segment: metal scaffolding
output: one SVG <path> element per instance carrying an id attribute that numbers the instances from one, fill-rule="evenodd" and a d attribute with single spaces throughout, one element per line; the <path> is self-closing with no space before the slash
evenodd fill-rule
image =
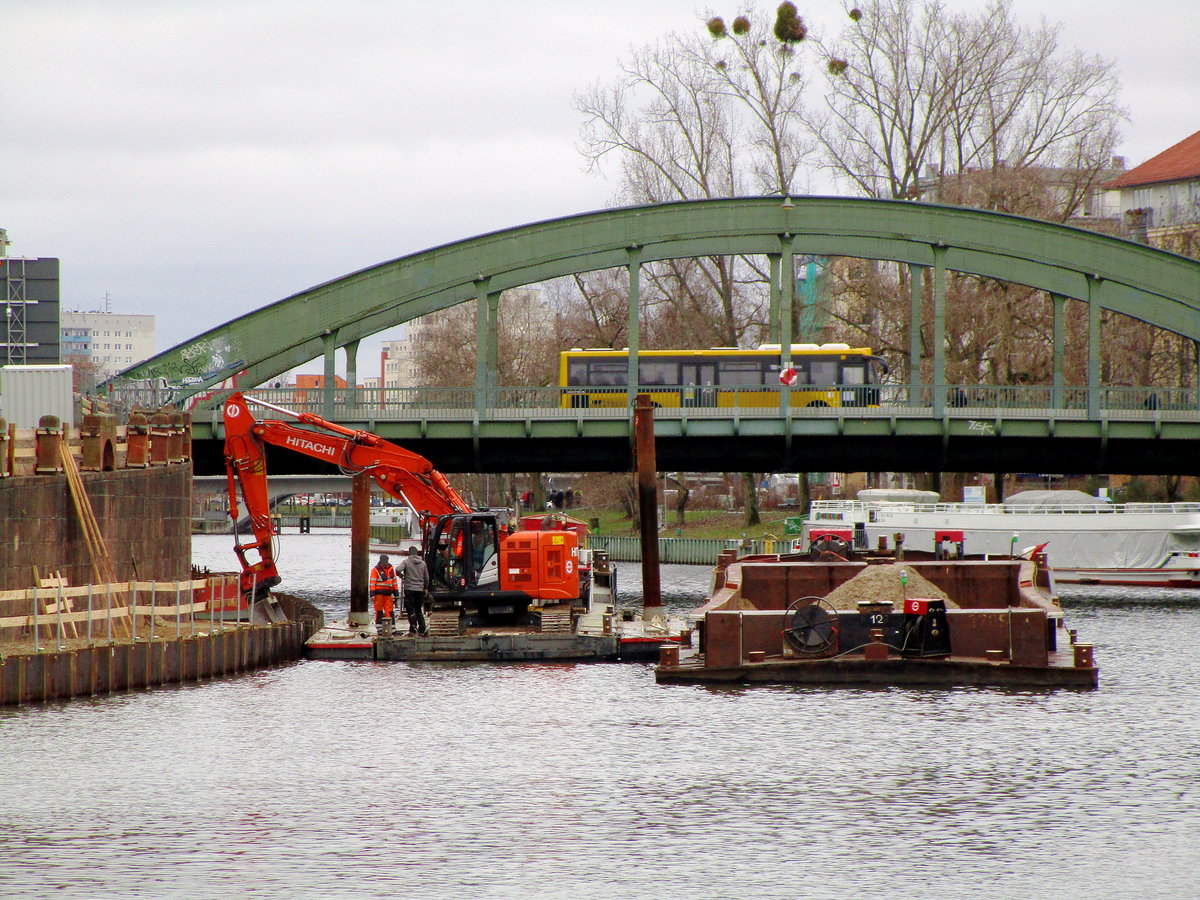
<path id="1" fill-rule="evenodd" d="M 26 363 L 27 334 L 26 325 L 26 308 L 27 304 L 26 291 L 25 260 L 21 258 L 13 258 L 0 255 L 0 269 L 3 273 L 4 289 L 4 309 L 3 356 L 4 364 L 22 365 Z"/>

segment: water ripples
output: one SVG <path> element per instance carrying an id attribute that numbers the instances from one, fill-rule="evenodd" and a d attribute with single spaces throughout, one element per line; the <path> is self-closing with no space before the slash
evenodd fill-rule
<path id="1" fill-rule="evenodd" d="M 1068 600 L 1070 625 L 1094 643 L 1102 670 L 1100 691 L 657 686 L 647 665 L 307 663 L 215 682 L 0 712 L 0 891 L 8 895 L 98 897 L 551 897 L 596 898 L 895 897 L 1192 897 L 1200 847 L 1199 691 L 1191 672 L 1200 635 L 1200 607 L 1085 595 Z M 318 536 L 285 588 L 344 611 L 344 538 Z M 662 582 L 689 579 L 702 594 L 706 572 L 686 568 Z"/>

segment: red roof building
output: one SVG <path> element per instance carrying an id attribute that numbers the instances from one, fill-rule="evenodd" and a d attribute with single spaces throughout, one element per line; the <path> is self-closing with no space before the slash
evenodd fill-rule
<path id="1" fill-rule="evenodd" d="M 1195 133 L 1103 186 L 1110 190 L 1118 190 L 1153 184 L 1200 179 L 1200 130 Z"/>
<path id="2" fill-rule="evenodd" d="M 1176 232 L 1181 228 L 1190 230 L 1200 223 L 1200 130 L 1143 163 L 1103 185 L 1104 189 L 1119 192 L 1121 210 L 1130 236 L 1140 240 L 1149 240 L 1153 243 L 1166 232 Z"/>

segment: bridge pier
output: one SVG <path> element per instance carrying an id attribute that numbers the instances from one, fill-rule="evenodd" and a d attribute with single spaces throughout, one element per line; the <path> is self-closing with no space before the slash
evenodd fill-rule
<path id="1" fill-rule="evenodd" d="M 945 283 L 946 277 L 945 262 L 946 246 L 939 240 L 932 248 L 934 264 L 933 269 L 933 369 L 931 380 L 933 392 L 933 413 L 935 417 L 941 417 L 945 411 L 946 393 L 945 360 L 945 316 L 946 296 Z"/>
<path id="2" fill-rule="evenodd" d="M 781 253 L 769 253 L 768 258 L 770 270 L 768 321 L 768 341 L 772 343 L 781 343 L 780 334 L 780 304 L 781 282 Z"/>
<path id="3" fill-rule="evenodd" d="M 327 330 L 322 337 L 323 355 L 323 370 L 324 384 L 322 394 L 322 416 L 332 420 L 335 416 L 335 355 L 337 347 L 335 334 Z"/>
<path id="4" fill-rule="evenodd" d="M 490 278 L 482 277 L 474 281 L 476 303 L 475 344 L 475 372 L 476 408 L 481 418 L 486 406 L 485 391 L 488 385 L 489 339 L 489 290 Z"/>
<path id="5" fill-rule="evenodd" d="M 1101 310 L 1098 297 L 1099 279 L 1090 275 L 1085 275 L 1088 310 L 1088 360 L 1087 364 L 1088 414 L 1090 418 L 1097 418 L 1099 411 L 1100 364 L 1100 338 Z"/>
<path id="6" fill-rule="evenodd" d="M 1064 373 L 1065 339 L 1065 304 L 1066 298 L 1060 294 L 1051 294 L 1053 305 L 1053 367 L 1052 390 L 1052 406 L 1056 409 L 1061 408 L 1065 382 Z"/>
<path id="7" fill-rule="evenodd" d="M 346 360 L 345 364 L 347 388 L 351 391 L 355 390 L 357 386 L 357 354 L 360 343 L 360 339 L 355 339 L 345 344 L 342 348 L 345 354 Z"/>
<path id="8" fill-rule="evenodd" d="M 920 384 L 921 359 L 922 284 L 926 267 L 909 262 L 908 267 L 910 283 L 910 347 L 908 380 L 910 384 L 915 385 Z"/>
<path id="9" fill-rule="evenodd" d="M 499 386 L 498 371 L 498 314 L 501 292 L 490 292 L 487 296 L 487 354 L 486 363 L 487 385 L 490 390 L 494 390 Z"/>

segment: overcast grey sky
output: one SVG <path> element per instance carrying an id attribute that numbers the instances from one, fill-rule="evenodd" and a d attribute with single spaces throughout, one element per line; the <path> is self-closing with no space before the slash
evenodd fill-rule
<path id="1" fill-rule="evenodd" d="M 572 109 L 572 93 L 614 75 L 620 55 L 673 29 L 697 27 L 706 8 L 730 17 L 746 7 L 681 0 L 610 0 L 587 4 L 566 0 L 412 2 L 389 0 L 0 0 L 0 227 L 9 230 L 11 255 L 60 257 L 64 309 L 99 309 L 109 295 L 112 312 L 156 314 L 159 350 L 316 283 L 413 251 L 497 229 L 605 207 L 614 184 L 587 172 L 576 148 L 580 118 Z M 1063 22 L 1063 44 L 1116 58 L 1131 116 L 1120 148 L 1133 166 L 1200 129 L 1200 4 L 1196 0 L 1013 0 L 1021 19 Z M 796 3 L 810 24 L 822 34 L 841 27 L 842 6 L 831 0 Z M 374 371 L 365 341 L 358 372 Z M 953 8 L 968 8 L 968 0 L 947 0 Z M 774 11 L 774 0 L 751 9 Z"/>

